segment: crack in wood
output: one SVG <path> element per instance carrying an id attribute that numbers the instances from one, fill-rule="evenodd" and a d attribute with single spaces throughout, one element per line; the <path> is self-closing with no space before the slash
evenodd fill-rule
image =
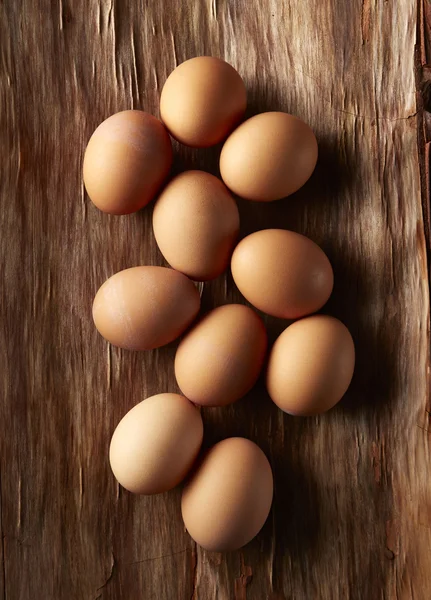
<path id="1" fill-rule="evenodd" d="M 417 427 L 422 430 L 428 433 L 430 433 L 430 430 L 418 424 L 416 424 Z"/>
<path id="2" fill-rule="evenodd" d="M 430 44 L 430 37 L 431 25 L 430 20 L 431 14 L 425 7 L 425 0 L 418 0 L 418 12 L 417 41 L 415 55 L 415 75 L 417 95 L 418 113 L 418 149 L 421 186 L 422 208 L 424 223 L 424 228 L 429 264 L 429 254 L 431 250 L 431 208 L 430 153 L 429 143 L 431 139 L 431 121 L 430 117 L 431 101 L 431 70 L 429 64 L 430 59 L 427 50 Z"/>
<path id="3" fill-rule="evenodd" d="M 379 121 L 394 122 L 408 120 L 417 116 L 418 115 L 418 111 L 399 117 L 391 117 L 372 115 L 362 114 L 360 111 L 356 112 L 343 109 L 334 106 L 333 100 L 322 95 L 321 100 L 329 105 L 331 109 L 337 112 L 349 115 L 359 119 L 363 119 Z M 326 91 L 318 80 L 314 77 L 310 75 L 300 68 L 292 66 L 293 70 L 314 82 L 320 91 Z"/>
<path id="4" fill-rule="evenodd" d="M 191 593 L 190 600 L 198 600 L 196 595 L 197 591 L 197 582 L 198 560 L 198 548 L 196 543 L 194 541 L 194 548 L 192 551 L 192 589 Z"/>
<path id="5" fill-rule="evenodd" d="M 3 529 L 3 493 L 2 488 L 3 484 L 2 473 L 0 469 L 0 527 L 1 543 L 2 565 L 3 587 L 3 600 L 6 600 L 7 597 L 6 592 L 6 565 L 5 542 L 5 537 Z"/>
<path id="6" fill-rule="evenodd" d="M 189 550 L 187 547 L 186 549 L 179 551 L 170 553 L 163 555 L 148 558 L 128 563 L 125 564 L 129 566 L 146 563 L 148 562 L 160 560 L 180 555 L 185 553 Z"/>
<path id="7" fill-rule="evenodd" d="M 104 589 L 109 584 L 112 579 L 114 575 L 116 565 L 116 561 L 113 553 L 111 553 L 111 559 L 110 572 L 104 583 L 99 587 L 97 588 L 96 593 Z M 97 596 L 98 599 L 101 596 Z"/>
<path id="8" fill-rule="evenodd" d="M 367 42 L 369 38 L 369 34 L 371 15 L 371 0 L 362 0 L 361 21 L 362 41 L 363 43 Z"/>
<path id="9" fill-rule="evenodd" d="M 250 566 L 246 566 L 244 560 L 244 556 L 243 552 L 240 552 L 240 573 L 239 577 L 235 581 L 235 600 L 247 600 L 247 587 L 252 580 L 253 576 L 252 568 Z"/>

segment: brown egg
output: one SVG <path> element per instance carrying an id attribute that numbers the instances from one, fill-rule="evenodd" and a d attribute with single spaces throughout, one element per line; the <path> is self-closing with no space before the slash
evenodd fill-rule
<path id="1" fill-rule="evenodd" d="M 169 173 L 172 161 L 172 148 L 170 139 L 165 127 L 159 120 L 147 113 L 135 110 L 128 110 L 112 115 L 97 128 L 90 139 L 85 153 L 83 171 L 85 187 L 92 202 L 103 212 L 119 215 L 135 212 L 149 203 L 158 191 Z"/>
<path id="2" fill-rule="evenodd" d="M 239 215 L 237 206 L 230 193 L 222 182 L 211 174 L 200 171 L 187 171 L 177 176 L 165 187 L 155 205 L 153 216 L 153 226 L 155 238 L 163 255 L 171 266 L 195 280 L 206 281 L 217 277 L 227 268 L 235 241 L 239 231 Z"/>
<path id="3" fill-rule="evenodd" d="M 255 537 L 264 525 L 270 511 L 273 494 L 273 480 L 271 468 L 263 451 L 251 441 L 243 438 L 228 438 L 215 445 L 205 454 L 201 463 L 192 475 L 183 492 L 181 506 L 184 523 L 191 537 L 202 547 L 211 551 L 228 551 L 237 549 L 245 545 Z"/>
<path id="4" fill-rule="evenodd" d="M 167 79 L 161 93 L 160 106 L 161 117 L 172 136 L 185 145 L 196 147 L 207 147 L 216 144 L 224 139 L 242 118 L 246 108 L 246 91 L 244 83 L 237 71 L 230 65 L 221 59 L 207 56 L 201 56 L 185 61 L 176 68 Z"/>
<path id="5" fill-rule="evenodd" d="M 353 375 L 355 359 L 354 343 L 348 329 L 338 320 L 332 317 L 323 315 L 313 315 L 292 324 L 278 337 L 270 354 L 267 375 L 267 387 L 269 395 L 277 406 L 284 411 L 293 415 L 306 416 L 319 414 L 330 409 L 343 397 L 349 386 Z"/>
<path id="6" fill-rule="evenodd" d="M 231 265 L 233 278 L 239 290 L 249 302 L 262 311 L 276 317 L 288 319 L 295 319 L 317 311 L 326 303 L 332 291 L 333 285 L 333 271 L 328 259 L 320 247 L 308 238 L 297 233 L 279 229 L 268 229 L 253 233 L 242 240 L 235 249 L 232 256 Z"/>
<path id="7" fill-rule="evenodd" d="M 220 157 L 220 170 L 222 178 L 228 188 L 243 198 L 258 201 L 274 201 L 294 193 L 309 179 L 316 165 L 318 151 L 316 139 L 312 130 L 307 124 L 298 118 L 283 112 L 270 112 L 259 114 L 247 120 L 236 129 L 225 142 Z"/>
<path id="8" fill-rule="evenodd" d="M 116 346 L 133 350 L 143 350 L 155 348 L 165 345 L 181 335 L 197 315 L 200 305 L 199 293 L 194 284 L 184 275 L 171 269 L 155 266 L 141 266 L 120 271 L 108 279 L 97 292 L 93 305 L 93 317 L 96 327 L 103 337 Z"/>
<path id="9" fill-rule="evenodd" d="M 253 387 L 262 368 L 267 346 L 267 338 L 265 328 L 261 319 L 252 309 L 243 305 L 233 304 L 218 307 L 208 313 L 186 336 L 179 345 L 175 359 L 175 373 L 180 390 L 195 404 L 207 406 L 223 406 L 231 403 L 243 396 Z"/>
<path id="10" fill-rule="evenodd" d="M 183 480 L 192 466 L 201 446 L 203 435 L 203 424 L 199 411 L 183 396 L 171 393 L 163 393 L 148 398 L 137 405 L 126 414 L 115 429 L 110 446 L 110 462 L 112 470 L 119 483 L 129 491 L 139 494 L 155 494 L 170 490 Z"/>

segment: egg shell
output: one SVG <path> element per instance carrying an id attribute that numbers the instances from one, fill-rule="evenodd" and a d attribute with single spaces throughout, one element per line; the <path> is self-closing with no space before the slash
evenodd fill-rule
<path id="1" fill-rule="evenodd" d="M 180 390 L 194 403 L 205 406 L 223 406 L 231 403 L 242 397 L 253 387 L 262 369 L 267 347 L 267 337 L 264 325 L 260 317 L 249 307 L 237 304 L 219 306 L 208 313 L 185 337 L 180 343 L 175 358 L 175 373 Z"/>
<path id="2" fill-rule="evenodd" d="M 237 71 L 226 62 L 218 58 L 206 56 L 192 58 L 182 63 L 172 72 L 163 86 L 160 102 L 160 109 L 161 117 L 172 136 L 185 145 L 196 147 L 208 147 L 221 142 L 240 121 L 245 111 L 247 102 L 245 85 Z"/>
<path id="3" fill-rule="evenodd" d="M 262 528 L 267 518 L 271 507 L 273 495 L 273 478 L 270 465 L 263 451 L 250 440 L 236 437 L 223 440 L 214 446 L 208 451 L 184 488 L 181 504 L 183 520 L 190 535 L 200 546 L 211 551 L 230 551 L 242 547 L 254 538 Z"/>
<path id="4" fill-rule="evenodd" d="M 279 229 L 267 229 L 253 233 L 246 237 L 238 244 L 233 253 L 231 263 L 232 276 L 239 290 L 249 302 L 262 311 L 277 318 L 295 319 L 317 311 L 326 303 L 332 291 L 333 285 L 333 271 L 328 258 L 318 245 L 308 238 L 298 233 Z"/>
<path id="5" fill-rule="evenodd" d="M 129 491 L 139 494 L 155 494 L 170 490 L 183 480 L 192 466 L 198 454 L 203 439 L 203 424 L 199 411 L 183 396 L 171 393 L 163 393 L 148 398 L 137 405 L 126 414 L 115 429 L 111 442 L 109 455 L 112 470 L 119 483 Z"/>
<path id="6" fill-rule="evenodd" d="M 226 187 L 219 179 L 208 173 L 194 170 L 185 172 L 177 176 L 164 188 L 155 205 L 153 215 L 153 230 L 158 245 L 164 257 L 171 266 L 195 280 L 204 281 L 216 278 L 227 268 L 239 230 L 239 212 L 235 201 Z"/>
<path id="7" fill-rule="evenodd" d="M 93 305 L 93 317 L 96 327 L 103 337 L 116 346 L 133 350 L 144 350 L 160 347 L 172 341 L 183 333 L 197 315 L 200 305 L 199 293 L 192 281 L 182 274 L 171 269 L 155 266 L 140 266 L 123 270 L 110 277 L 101 287 L 96 294 Z"/>
<path id="8" fill-rule="evenodd" d="M 317 141 L 311 128 L 302 120 L 292 115 L 281 112 L 266 112 L 252 117 L 240 125 L 227 139 L 222 149 L 220 157 L 220 170 L 223 181 L 235 194 L 250 200 L 267 202 L 283 198 L 295 192 L 309 179 L 316 165 L 318 153 Z"/>
<path id="9" fill-rule="evenodd" d="M 293 415 L 306 416 L 319 414 L 330 409 L 343 397 L 349 386 L 354 372 L 355 356 L 354 344 L 350 333 L 343 323 L 332 317 L 324 315 L 313 315 L 292 324 L 278 337 L 270 353 L 266 378 L 268 393 L 276 405 L 284 411 Z"/>
<path id="10" fill-rule="evenodd" d="M 127 214 L 137 211 L 146 205 L 153 199 L 168 175 L 172 162 L 172 147 L 168 132 L 162 123 L 153 116 L 142 111 L 129 110 L 114 114 L 103 122 L 95 131 L 91 137 L 84 156 L 83 173 L 85 187 L 92 202 L 103 212 L 119 215 Z"/>

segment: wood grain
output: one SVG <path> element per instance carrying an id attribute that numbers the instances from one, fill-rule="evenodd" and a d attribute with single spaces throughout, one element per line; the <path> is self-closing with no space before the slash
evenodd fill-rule
<path id="1" fill-rule="evenodd" d="M 0 4 L 1 241 L 0 360 L 1 367 L 1 503 L 0 588 L 5 599 L 225 600 L 428 600 L 431 596 L 430 406 L 428 402 L 429 294 L 424 219 L 429 223 L 427 188 L 427 103 L 424 94 L 429 47 L 429 1 L 339 0 L 190 0 L 186 2 L 121 0 L 3 0 Z M 357 344 L 357 370 L 350 392 L 337 408 L 320 418 L 294 419 L 274 409 L 261 384 L 247 398 L 228 408 L 203 410 L 207 444 L 235 433 L 256 440 L 269 455 L 277 479 L 272 515 L 258 538 L 241 551 L 225 555 L 204 552 L 193 544 L 181 524 L 178 491 L 155 497 L 134 497 L 117 487 L 106 459 L 110 436 L 121 415 L 148 394 L 176 390 L 172 362 L 175 346 L 148 353 L 130 353 L 109 347 L 96 333 L 91 320 L 91 300 L 99 285 L 116 270 L 139 264 L 163 264 L 151 234 L 151 207 L 129 217 L 104 216 L 86 199 L 81 180 L 82 153 L 94 127 L 114 111 L 137 107 L 157 114 L 159 92 L 167 75 L 179 62 L 201 53 L 224 57 L 244 75 L 250 98 L 249 114 L 268 109 L 287 110 L 307 120 L 315 130 L 321 147 L 318 169 L 303 190 L 288 200 L 264 206 L 241 201 L 242 233 L 273 225 L 303 232 L 322 245 L 334 265 L 336 286 L 327 310 L 349 326 Z M 217 173 L 218 148 L 198 152 L 176 147 L 175 169 L 202 168 Z M 228 275 L 202 287 L 203 308 L 241 298 Z M 266 318 L 272 340 L 286 323 Z"/>

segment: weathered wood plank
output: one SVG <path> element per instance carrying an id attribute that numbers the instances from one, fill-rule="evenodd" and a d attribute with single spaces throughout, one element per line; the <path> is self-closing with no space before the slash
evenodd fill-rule
<path id="1" fill-rule="evenodd" d="M 185 3 L 107 0 L 5 1 L 0 3 L 1 247 L 0 353 L 3 368 L 1 410 L 1 505 L 0 588 L 8 599 L 200 599 L 273 600 L 430 599 L 431 506 L 428 393 L 429 295 L 419 167 L 421 119 L 415 53 L 418 6 L 416 1 L 352 0 L 301 1 L 191 0 Z M 131 106 L 157 113 L 158 94 L 168 73 L 182 60 L 201 53 L 222 56 L 240 70 L 250 91 L 250 113 L 275 108 L 295 113 L 313 125 L 320 144 L 319 168 L 302 191 L 287 201 L 265 206 L 240 202 L 243 233 L 274 224 L 300 231 L 322 244 L 333 262 L 337 284 L 327 310 L 350 326 L 358 348 L 357 373 L 347 398 L 339 407 L 319 419 L 294 419 L 273 408 L 260 385 L 249 397 L 228 408 L 203 410 L 207 443 L 235 433 L 251 437 L 269 454 L 277 477 L 274 509 L 261 535 L 242 551 L 224 556 L 197 550 L 181 526 L 178 491 L 152 498 L 136 498 L 117 488 L 106 461 L 110 436 L 118 419 L 145 395 L 176 389 L 172 361 L 176 347 L 136 355 L 109 347 L 94 331 L 90 313 L 92 297 L 102 281 L 119 269 L 138 264 L 163 264 L 151 235 L 151 208 L 129 217 L 104 216 L 88 202 L 81 185 L 81 166 L 84 147 L 94 127 L 111 113 Z M 177 148 L 176 168 L 202 168 L 217 172 L 217 149 L 194 151 Z M 229 276 L 203 286 L 204 307 L 240 298 Z M 267 318 L 272 338 L 286 324 Z"/>

